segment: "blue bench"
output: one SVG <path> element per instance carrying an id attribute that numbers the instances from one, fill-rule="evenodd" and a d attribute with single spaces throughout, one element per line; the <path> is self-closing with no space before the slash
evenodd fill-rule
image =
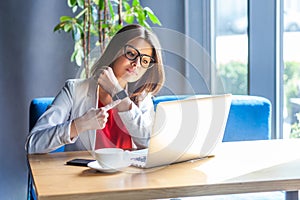
<path id="1" fill-rule="evenodd" d="M 271 105 L 270 101 L 263 97 L 243 95 L 233 95 L 230 110 L 224 135 L 223 142 L 232 141 L 255 140 L 264 140 L 271 139 Z M 30 129 L 32 128 L 37 120 L 43 113 L 47 109 L 48 105 L 52 103 L 54 97 L 48 97 L 44 98 L 37 98 L 33 99 L 30 105 Z M 159 96 L 154 98 L 153 102 L 155 106 L 160 102 L 167 101 L 171 101 L 186 98 L 186 96 L 165 95 L 167 96 Z M 59 151 L 63 151 L 63 147 L 57 150 Z"/>

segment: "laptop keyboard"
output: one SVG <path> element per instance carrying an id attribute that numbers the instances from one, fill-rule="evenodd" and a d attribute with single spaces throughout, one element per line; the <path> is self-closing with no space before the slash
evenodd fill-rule
<path id="1" fill-rule="evenodd" d="M 145 166 L 146 162 L 146 156 L 142 156 L 140 157 L 132 158 L 131 160 L 132 162 L 132 166 L 143 167 Z"/>
<path id="2" fill-rule="evenodd" d="M 147 150 L 138 150 L 134 152 L 132 152 L 131 157 L 132 166 L 140 167 L 144 167 L 146 165 L 147 155 Z"/>

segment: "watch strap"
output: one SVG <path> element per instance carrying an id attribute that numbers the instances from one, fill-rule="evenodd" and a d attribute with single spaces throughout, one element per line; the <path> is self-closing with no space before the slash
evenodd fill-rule
<path id="1" fill-rule="evenodd" d="M 128 97 L 128 95 L 126 91 L 125 90 L 121 90 L 121 91 L 115 94 L 112 98 L 113 101 L 115 101 L 119 99 L 121 100 L 127 97 Z"/>

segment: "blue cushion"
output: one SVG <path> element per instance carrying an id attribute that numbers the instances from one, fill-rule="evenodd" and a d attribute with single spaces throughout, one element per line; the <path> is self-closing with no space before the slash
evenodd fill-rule
<path id="1" fill-rule="evenodd" d="M 227 123 L 224 136 L 223 141 L 232 141 L 255 140 L 264 140 L 271 139 L 271 102 L 267 99 L 263 97 L 242 95 L 232 95 L 232 101 Z"/>
<path id="2" fill-rule="evenodd" d="M 161 95 L 163 96 L 158 96 L 153 98 L 152 101 L 153 99 L 154 108 L 156 111 L 156 107 L 158 103 L 168 101 L 180 100 L 186 98 L 190 96 L 191 95 L 177 95 L 179 96 L 175 95 Z"/>
<path id="3" fill-rule="evenodd" d="M 30 123 L 29 129 L 31 130 L 40 116 L 45 112 L 49 105 L 53 102 L 54 98 L 52 97 L 44 97 L 42 98 L 36 98 L 32 100 L 30 105 L 30 109 L 29 113 L 30 117 L 29 119 Z"/>
<path id="4" fill-rule="evenodd" d="M 37 98 L 33 99 L 30 105 L 30 111 L 29 124 L 30 122 L 29 129 L 31 130 L 40 116 L 45 112 L 49 105 L 53 102 L 54 98 L 52 97 L 44 97 L 42 98 Z M 63 152 L 65 147 L 63 146 L 59 148 L 51 152 Z"/>

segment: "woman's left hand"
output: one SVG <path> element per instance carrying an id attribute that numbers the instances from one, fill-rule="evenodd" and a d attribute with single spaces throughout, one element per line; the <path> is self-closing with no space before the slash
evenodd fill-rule
<path id="1" fill-rule="evenodd" d="M 103 69 L 102 73 L 99 75 L 98 80 L 98 84 L 107 92 L 111 95 L 112 98 L 116 93 L 117 93 L 123 89 L 120 85 L 111 67 L 106 67 L 108 68 Z"/>

